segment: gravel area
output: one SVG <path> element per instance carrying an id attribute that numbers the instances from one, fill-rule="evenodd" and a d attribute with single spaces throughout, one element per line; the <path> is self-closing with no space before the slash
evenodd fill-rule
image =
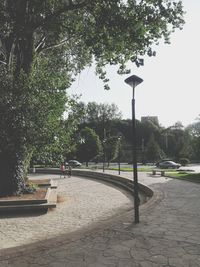
<path id="1" fill-rule="evenodd" d="M 12 216 L 0 216 L 0 249 L 27 244 L 63 234 L 72 232 L 89 226 L 95 223 L 101 223 L 109 218 L 124 212 L 132 208 L 133 204 L 131 196 L 126 192 L 120 189 L 105 183 L 84 178 L 74 177 L 61 179 L 56 175 L 35 175 L 31 178 L 40 179 L 52 178 L 58 180 L 58 202 L 57 207 L 45 214 L 39 213 Z"/>

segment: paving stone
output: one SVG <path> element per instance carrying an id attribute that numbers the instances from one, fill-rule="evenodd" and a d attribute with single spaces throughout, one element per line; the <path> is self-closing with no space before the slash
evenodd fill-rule
<path id="1" fill-rule="evenodd" d="M 141 212 L 140 223 L 136 225 L 133 223 L 134 215 L 132 208 L 133 203 L 126 193 L 90 180 L 73 177 L 69 180 L 58 180 L 58 190 L 65 201 L 59 203 L 55 210 L 45 215 L 40 214 L 33 216 L 11 218 L 5 217 L 0 220 L 0 249 L 0 267 L 66 267 L 161 267 L 200 267 L 200 234 L 199 230 L 200 212 L 200 185 L 161 177 L 151 177 L 139 172 L 139 181 L 151 187 L 156 193 L 150 202 L 140 207 Z M 12 256 L 11 250 L 1 250 L 17 245 L 25 245 L 17 248 Z M 128 179 L 132 179 L 131 173 L 123 173 Z"/>

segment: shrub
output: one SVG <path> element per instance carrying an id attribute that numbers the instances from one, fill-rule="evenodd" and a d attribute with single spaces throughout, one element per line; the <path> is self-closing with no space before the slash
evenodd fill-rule
<path id="1" fill-rule="evenodd" d="M 180 158 L 180 161 L 179 159 L 180 164 L 184 166 L 188 164 L 190 163 L 188 162 L 190 162 L 188 158 Z"/>
<path id="2" fill-rule="evenodd" d="M 26 194 L 31 194 L 35 192 L 37 190 L 38 186 L 35 184 L 29 181 L 26 185 L 26 186 L 23 193 Z"/>

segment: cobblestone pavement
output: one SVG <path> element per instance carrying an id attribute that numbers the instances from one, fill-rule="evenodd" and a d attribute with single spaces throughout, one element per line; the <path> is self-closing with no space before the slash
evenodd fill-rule
<path id="1" fill-rule="evenodd" d="M 18 267 L 40 266 L 61 267 L 129 267 L 133 266 L 138 267 L 196 267 L 200 266 L 200 232 L 198 228 L 200 221 L 200 186 L 197 184 L 155 176 L 154 178 L 143 173 L 139 173 L 139 181 L 149 185 L 155 192 L 154 197 L 140 208 L 140 223 L 136 225 L 133 223 L 134 219 L 134 212 L 131 210 L 122 213 L 126 208 L 130 209 L 131 204 L 125 202 L 118 217 L 114 211 L 112 218 L 101 221 L 101 214 L 99 217 L 100 223 L 88 227 L 82 228 L 75 232 L 67 233 L 63 230 L 62 235 L 54 237 L 49 236 L 49 239 L 24 246 L 0 250 L 0 267 L 7 267 L 13 266 Z M 130 178 L 131 174 L 122 174 Z M 107 206 L 110 206 L 110 200 L 107 200 Z M 97 216 L 100 211 L 100 209 L 96 211 Z M 100 186 L 99 182 L 96 187 Z M 83 187 L 82 191 L 86 191 Z M 56 224 L 60 224 L 59 220 Z M 34 222 L 35 218 L 31 220 Z"/>
<path id="2" fill-rule="evenodd" d="M 132 209 L 133 204 L 131 196 L 125 191 L 119 191 L 119 189 L 97 181 L 76 177 L 60 179 L 58 175 L 38 175 L 38 174 L 31 177 L 37 179 L 40 177 L 47 178 L 55 178 L 58 182 L 58 203 L 56 208 L 45 214 L 40 212 L 38 213 L 24 215 L 12 217 L 5 216 L 0 218 L 0 249 L 5 248 L 14 247 L 46 239 L 50 237 L 55 237 L 64 233 L 69 233 L 86 227 L 98 222 L 102 222 L 109 218 L 118 214 L 119 213 Z"/>

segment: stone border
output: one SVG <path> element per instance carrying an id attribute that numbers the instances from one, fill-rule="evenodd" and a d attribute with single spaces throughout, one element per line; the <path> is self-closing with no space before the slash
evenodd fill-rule
<path id="1" fill-rule="evenodd" d="M 57 183 L 51 179 L 48 179 L 48 182 L 47 182 L 41 186 L 39 183 L 39 188 L 46 187 L 46 193 L 44 199 L 38 199 L 40 200 L 34 199 L 27 199 L 13 200 L 9 200 L 3 199 L 5 200 L 0 200 L 0 215 L 7 213 L 11 214 L 16 211 L 20 212 L 27 211 L 39 210 L 43 210 L 47 211 L 50 208 L 55 208 L 57 203 Z"/>
<path id="2" fill-rule="evenodd" d="M 72 175 L 94 179 L 101 180 L 115 185 L 122 188 L 127 191 L 133 194 L 134 194 L 134 182 L 129 179 L 119 176 L 111 174 L 98 172 L 94 171 L 77 169 L 73 169 L 72 171 Z M 151 198 L 152 198 L 154 193 L 152 189 L 151 189 L 145 185 L 138 183 L 139 189 L 140 192 L 144 195 L 146 199 L 145 202 Z M 57 168 L 38 168 L 34 170 L 36 173 L 47 174 L 59 174 L 60 176 L 60 170 Z"/>

